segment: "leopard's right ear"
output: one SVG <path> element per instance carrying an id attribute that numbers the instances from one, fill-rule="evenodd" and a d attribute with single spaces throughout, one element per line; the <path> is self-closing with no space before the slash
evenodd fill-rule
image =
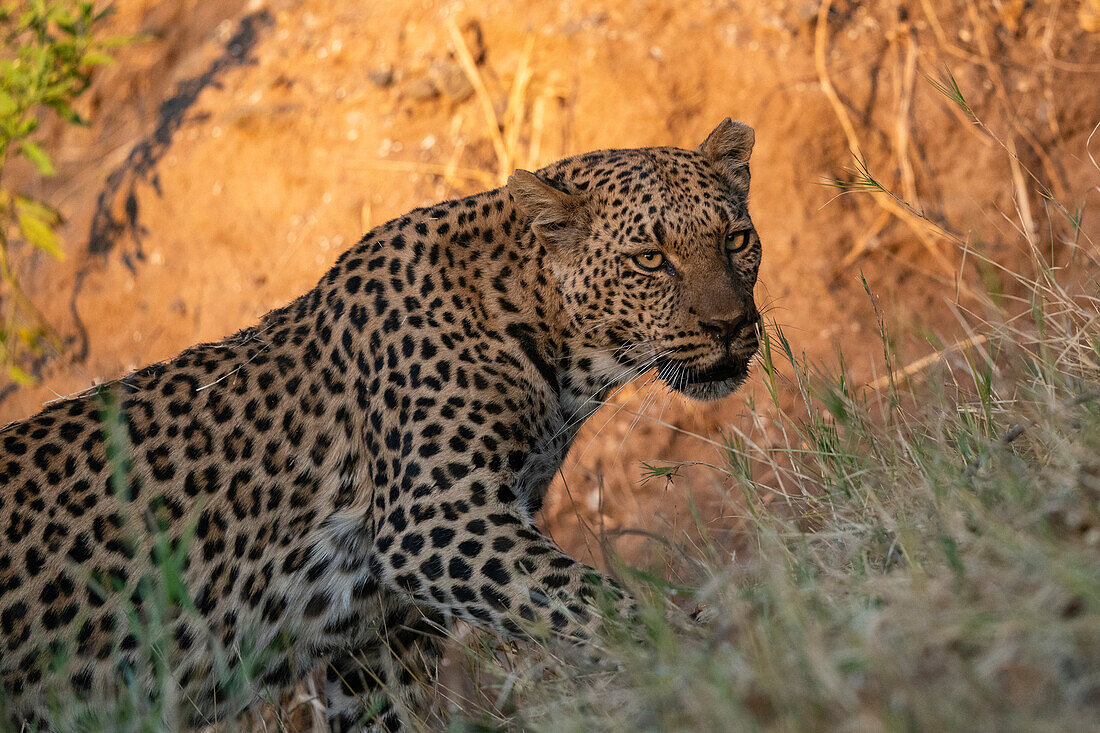
<path id="1" fill-rule="evenodd" d="M 726 180 L 736 193 L 744 196 L 748 196 L 749 178 L 749 162 L 755 141 L 755 131 L 745 123 L 734 121 L 727 117 L 718 125 L 696 149 Z"/>
<path id="2" fill-rule="evenodd" d="M 530 219 L 532 229 L 539 240 L 552 251 L 562 250 L 580 242 L 589 223 L 589 194 L 574 190 L 567 183 L 550 181 L 534 173 L 522 169 L 514 172 L 507 181 L 507 188 L 513 200 L 522 213 Z"/>

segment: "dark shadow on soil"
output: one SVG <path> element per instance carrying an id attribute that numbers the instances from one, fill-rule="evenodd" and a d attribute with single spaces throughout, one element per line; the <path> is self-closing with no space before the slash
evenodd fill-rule
<path id="1" fill-rule="evenodd" d="M 161 190 L 156 167 L 171 145 L 173 136 L 187 120 L 186 114 L 203 90 L 210 86 L 219 87 L 220 77 L 230 69 L 255 64 L 252 53 L 259 41 L 262 31 L 274 24 L 273 18 L 267 10 L 261 10 L 250 14 L 241 19 L 235 32 L 226 44 L 221 55 L 215 59 L 204 73 L 180 83 L 174 95 L 162 103 L 158 110 L 158 123 L 152 134 L 135 146 L 123 164 L 110 173 L 98 197 L 87 244 L 87 252 L 92 255 L 107 255 L 115 248 L 120 239 L 128 235 L 135 243 L 135 251 L 123 253 L 123 261 L 131 271 L 135 271 L 135 263 L 146 259 L 140 243 L 146 231 L 141 224 L 137 189 L 140 184 L 149 184 L 160 196 Z M 71 300 L 71 310 L 77 332 L 77 347 L 72 354 L 75 361 L 84 361 L 88 352 L 88 337 L 76 305 L 86 273 L 82 270 L 77 276 Z M 125 195 L 121 213 L 116 213 L 115 203 L 120 195 Z"/>
<path id="2" fill-rule="evenodd" d="M 170 146 L 173 136 L 186 122 L 185 115 L 206 87 L 219 85 L 219 77 L 232 68 L 255 64 L 251 54 L 257 44 L 262 30 L 274 23 L 269 11 L 260 10 L 242 18 L 235 33 L 227 43 L 222 53 L 203 74 L 179 83 L 176 94 L 159 105 L 157 125 L 153 133 L 135 146 L 124 163 L 110 173 L 98 197 L 87 244 L 88 252 L 94 255 L 104 255 L 112 251 L 120 238 L 128 234 L 133 237 L 137 247 L 133 255 L 124 254 L 123 258 L 129 268 L 134 269 L 133 259 L 144 260 L 140 239 L 145 232 L 140 223 L 140 213 L 136 191 L 139 184 L 147 183 L 161 194 L 156 167 Z M 116 215 L 113 204 L 125 189 L 125 199 L 121 215 Z"/>

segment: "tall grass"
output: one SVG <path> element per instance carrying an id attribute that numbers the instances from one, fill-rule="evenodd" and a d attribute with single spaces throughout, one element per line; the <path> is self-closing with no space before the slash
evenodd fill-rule
<path id="1" fill-rule="evenodd" d="M 603 638 L 598 663 L 579 668 L 551 652 L 480 654 L 476 668 L 486 684 L 452 727 L 562 731 L 633 730 L 1094 730 L 1100 717 L 1100 286 L 1094 245 L 1080 232 L 1081 212 L 1049 201 L 1051 241 L 1037 242 L 1021 227 L 1024 273 L 984 259 L 983 268 L 998 273 L 996 290 L 974 307 L 956 306 L 966 339 L 946 348 L 932 339 L 933 356 L 901 364 L 879 305 L 879 339 L 867 347 L 882 350 L 888 370 L 871 386 L 854 381 L 841 356 L 834 364 L 814 364 L 799 355 L 776 323 L 765 331 L 760 366 L 771 404 L 749 405 L 753 425 L 730 435 L 723 471 L 744 505 L 745 546 L 735 551 L 698 538 L 669 560 L 691 588 L 656 582 L 634 582 L 642 604 L 639 623 Z M 656 476 L 676 471 L 674 466 L 648 468 Z"/>
<path id="2" fill-rule="evenodd" d="M 801 362 L 777 330 L 764 353 L 766 379 L 793 378 L 802 399 L 795 413 L 773 404 L 786 441 L 768 445 L 744 435 L 730 449 L 730 473 L 743 493 L 752 547 L 732 556 L 712 547 L 687 560 L 698 583 L 691 605 L 703 604 L 694 622 L 652 584 L 642 594 L 646 600 L 639 632 L 608 638 L 602 652 L 615 670 L 577 672 L 542 656 L 506 668 L 520 703 L 496 720 L 527 729 L 570 730 L 882 729 L 1085 730 L 1100 719 L 1100 393 L 1096 295 L 1052 298 L 1040 281 L 1033 281 L 1030 330 L 1017 321 L 985 324 L 988 340 L 939 369 L 916 389 L 857 390 L 844 372 Z M 767 482 L 755 477 L 767 466 Z"/>

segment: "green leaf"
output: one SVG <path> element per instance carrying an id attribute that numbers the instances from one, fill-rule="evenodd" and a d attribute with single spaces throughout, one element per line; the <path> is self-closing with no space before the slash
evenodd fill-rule
<path id="1" fill-rule="evenodd" d="M 17 109 L 17 104 L 13 96 L 6 90 L 0 90 L 0 115 L 9 115 L 14 113 Z M 0 77 L 6 76 L 6 75 L 2 66 L 0 66 Z"/>
<path id="2" fill-rule="evenodd" d="M 54 176 L 56 172 L 48 155 L 36 144 L 30 141 L 23 141 L 20 146 L 22 152 L 36 167 L 42 176 Z"/>
<path id="3" fill-rule="evenodd" d="M 59 29 L 71 36 L 76 36 L 78 32 L 75 19 L 68 13 L 63 10 L 55 15 L 53 19 Z"/>
<path id="4" fill-rule="evenodd" d="M 91 66 L 102 65 L 109 65 L 115 63 L 115 58 L 106 53 L 98 51 L 90 51 L 83 56 L 82 60 L 83 64 Z"/>
<path id="5" fill-rule="evenodd" d="M 30 386 L 36 384 L 36 379 L 19 367 L 15 365 L 10 365 L 8 368 L 9 375 L 13 381 L 22 386 Z"/>
<path id="6" fill-rule="evenodd" d="M 30 329 L 32 328 L 21 327 L 16 330 L 16 335 L 21 342 L 29 348 L 36 350 L 39 348 L 39 343 L 43 334 L 42 329 L 38 328 Z"/>
<path id="7" fill-rule="evenodd" d="M 86 121 L 65 101 L 60 99 L 45 100 L 45 104 L 53 109 L 60 117 L 66 121 L 76 125 L 83 126 L 87 125 Z"/>
<path id="8" fill-rule="evenodd" d="M 64 260 L 64 255 L 59 237 L 39 213 L 45 208 L 38 205 L 26 206 L 23 199 L 16 203 L 19 227 L 23 235 L 30 243 L 59 260 Z"/>
<path id="9" fill-rule="evenodd" d="M 117 10 L 113 4 L 109 4 L 92 17 L 92 22 L 95 23 L 103 20 L 115 14 Z M 94 3 L 88 3 L 89 6 L 94 6 Z"/>
<path id="10" fill-rule="evenodd" d="M 18 213 L 25 211 L 31 215 L 41 220 L 51 227 L 56 226 L 61 220 L 60 216 L 55 210 L 48 206 L 26 197 L 22 196 L 15 196 L 15 202 Z"/>
<path id="11" fill-rule="evenodd" d="M 37 128 L 39 123 L 38 123 L 37 119 L 29 118 L 20 122 L 15 129 L 15 136 L 20 138 L 32 134 Z"/>

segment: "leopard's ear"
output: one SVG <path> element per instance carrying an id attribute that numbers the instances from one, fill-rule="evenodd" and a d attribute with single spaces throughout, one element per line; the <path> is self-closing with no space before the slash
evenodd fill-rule
<path id="1" fill-rule="evenodd" d="M 749 161 L 755 141 L 755 134 L 753 128 L 739 121 L 733 121 L 727 117 L 714 129 L 697 149 L 723 176 L 736 191 L 747 194 L 749 183 Z"/>
<path id="2" fill-rule="evenodd" d="M 588 204 L 591 197 L 586 193 L 574 190 L 565 182 L 552 182 L 534 173 L 522 169 L 514 172 L 507 181 L 507 189 L 520 211 L 528 217 L 536 237 L 553 252 L 579 243 L 588 224 Z"/>

